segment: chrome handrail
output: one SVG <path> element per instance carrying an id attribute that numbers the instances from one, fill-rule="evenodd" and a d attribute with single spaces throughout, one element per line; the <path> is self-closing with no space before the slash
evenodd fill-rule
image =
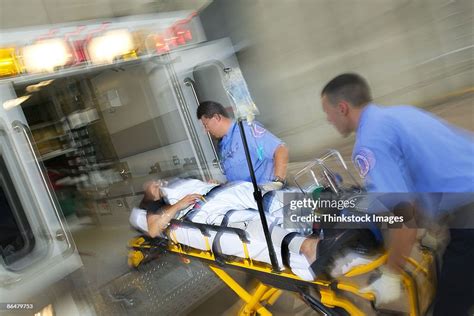
<path id="1" fill-rule="evenodd" d="M 31 131 L 28 126 L 21 122 L 17 120 L 12 123 L 12 127 L 16 132 L 23 133 L 27 141 L 30 150 L 32 155 L 33 155 L 34 161 L 50 201 L 54 210 L 64 237 L 67 244 L 67 248 L 60 254 L 66 255 L 70 252 L 72 253 L 74 249 L 74 244 L 75 243 L 71 242 L 69 234 L 63 223 L 61 211 L 57 207 L 55 199 L 51 190 L 49 182 L 45 175 L 44 170 L 44 166 L 40 162 L 36 154 L 35 147 L 32 141 Z"/>
<path id="2" fill-rule="evenodd" d="M 209 132 L 206 131 L 207 136 L 209 141 L 215 158 L 213 164 L 215 163 L 223 175 L 225 172 L 222 167 L 220 159 L 216 150 L 211 136 Z M 193 95 L 198 106 L 199 106 L 200 103 L 195 89 L 195 82 L 190 78 L 188 77 L 184 79 L 184 84 L 189 87 L 190 87 L 193 93 Z"/>

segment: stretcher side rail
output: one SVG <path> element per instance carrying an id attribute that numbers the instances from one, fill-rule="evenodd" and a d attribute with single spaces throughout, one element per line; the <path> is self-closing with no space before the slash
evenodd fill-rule
<path id="1" fill-rule="evenodd" d="M 317 285 L 326 287 L 339 285 L 340 282 L 335 279 L 334 280 L 321 278 L 311 281 L 304 280 L 292 273 L 291 271 L 285 270 L 280 273 L 276 273 L 271 270 L 271 264 L 255 261 L 250 264 L 246 264 L 242 262 L 232 261 L 225 263 L 227 267 L 246 272 L 260 278 L 264 278 L 270 283 L 277 283 L 280 281 L 291 279 L 294 285 L 285 289 L 295 291 L 299 288 L 310 285 Z M 160 254 L 167 253 L 178 255 L 183 255 L 191 258 L 195 258 L 211 265 L 217 265 L 213 257 L 202 255 L 202 250 L 196 249 L 185 245 L 177 244 L 170 240 L 160 237 L 151 238 L 151 237 L 144 235 L 133 238 L 129 243 L 129 247 L 136 250 L 145 249 L 153 249 L 156 247 L 160 247 Z M 370 264 L 359 267 L 355 269 L 353 275 L 356 276 L 367 273 L 377 268 L 385 263 L 387 255 L 383 255 Z M 373 296 L 369 294 L 361 295 L 368 300 Z M 273 282 L 268 278 L 274 278 Z"/>

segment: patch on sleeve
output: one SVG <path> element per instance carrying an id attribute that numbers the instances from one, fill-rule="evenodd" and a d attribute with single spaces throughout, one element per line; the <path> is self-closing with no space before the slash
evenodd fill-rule
<path id="1" fill-rule="evenodd" d="M 375 157 L 372 151 L 367 148 L 366 148 L 361 147 L 355 155 L 353 161 L 354 164 L 359 173 L 360 177 L 365 178 L 369 171 L 374 168 L 376 162 Z"/>
<path id="2" fill-rule="evenodd" d="M 255 138 L 259 138 L 263 137 L 266 132 L 266 129 L 262 126 L 257 123 L 255 123 L 251 125 L 251 127 L 252 133 Z"/>

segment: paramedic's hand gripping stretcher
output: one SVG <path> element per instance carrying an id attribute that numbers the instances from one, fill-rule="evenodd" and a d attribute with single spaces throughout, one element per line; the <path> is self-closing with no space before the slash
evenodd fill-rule
<path id="1" fill-rule="evenodd" d="M 135 208 L 130 219 L 133 226 L 147 234 L 155 219 L 159 230 L 151 232 L 156 238 L 141 237 L 131 241 L 130 263 L 135 266 L 154 257 L 163 251 L 185 255 L 191 258 L 198 258 L 209 263 L 211 269 L 239 295 L 247 304 L 248 309 L 260 309 L 261 305 L 251 303 L 248 295 L 240 293 L 242 289 L 234 284 L 220 267 L 240 267 L 259 277 L 266 274 L 265 283 L 267 287 L 273 278 L 281 288 L 282 281 L 287 284 L 284 289 L 299 292 L 307 303 L 315 309 L 331 314 L 332 308 L 338 306 L 351 314 L 358 315 L 368 314 L 367 310 L 362 310 L 363 302 L 371 308 L 373 302 L 379 308 L 402 296 L 405 311 L 412 315 L 420 315 L 428 306 L 432 296 L 432 255 L 426 248 L 419 251 L 417 259 L 407 259 L 412 270 L 407 272 L 401 281 L 390 274 L 384 272 L 383 265 L 387 257 L 373 233 L 366 229 L 332 230 L 317 230 L 307 237 L 281 228 L 283 203 L 277 192 L 269 192 L 275 196 L 265 203 L 265 215 L 270 227 L 271 241 L 275 249 L 279 268 L 284 271 L 277 273 L 267 265 L 271 262 L 252 190 L 252 183 L 242 182 L 219 186 L 196 180 L 177 179 L 168 183 L 158 182 L 147 183 L 147 193 L 161 208 L 154 213 Z M 299 188 L 293 190 L 312 195 L 326 191 L 336 194 L 343 194 L 341 175 L 332 172 L 319 158 L 296 175 L 295 181 Z M 310 288 L 316 289 L 321 297 L 320 302 L 306 291 Z M 357 295 L 355 304 L 344 297 L 343 291 Z M 362 283 L 354 285 L 352 281 L 344 283 L 349 277 Z M 357 194 L 359 190 L 351 188 L 350 192 Z M 314 181 L 306 182 L 305 177 Z M 378 275 L 376 282 L 371 281 Z M 365 275 L 367 280 L 361 281 Z"/>

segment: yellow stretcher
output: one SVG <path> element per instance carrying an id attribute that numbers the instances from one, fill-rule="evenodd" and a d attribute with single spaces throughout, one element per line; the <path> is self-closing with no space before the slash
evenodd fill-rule
<path id="1" fill-rule="evenodd" d="M 168 238 L 152 238 L 145 236 L 139 236 L 130 240 L 128 262 L 130 266 L 135 267 L 155 259 L 165 252 L 183 256 L 189 262 L 193 259 L 202 260 L 227 285 L 245 302 L 238 315 L 272 315 L 266 307 L 275 303 L 284 290 L 299 293 L 301 298 L 313 309 L 327 315 L 359 315 L 378 314 L 382 311 L 394 311 L 390 307 L 376 306 L 376 296 L 372 293 L 361 293 L 360 289 L 370 281 L 367 276 L 373 275 L 378 268 L 385 264 L 387 257 L 386 253 L 380 252 L 370 263 L 354 267 L 343 276 L 337 279 L 325 278 L 319 278 L 313 281 L 307 281 L 303 280 L 288 270 L 273 272 L 271 265 L 253 260 L 249 257 L 245 232 L 234 228 L 225 228 L 177 220 L 172 220 L 171 225 L 181 225 L 197 227 L 201 230 L 207 249 L 204 251 L 174 242 L 173 230 L 167 229 Z M 424 315 L 428 309 L 434 296 L 435 281 L 434 255 L 428 248 L 418 247 L 413 256 L 406 258 L 407 263 L 403 275 L 404 296 L 402 300 L 403 308 L 396 311 L 412 316 Z M 209 230 L 229 230 L 239 234 L 246 258 L 226 257 L 213 253 L 209 240 Z M 252 275 L 259 281 L 254 291 L 247 291 L 224 271 L 228 268 L 238 269 Z"/>
<path id="2" fill-rule="evenodd" d="M 313 309 L 325 315 L 377 315 L 384 312 L 401 314 L 413 316 L 424 315 L 429 308 L 434 296 L 436 279 L 435 256 L 429 248 L 419 246 L 407 257 L 402 276 L 404 295 L 394 304 L 378 305 L 375 293 L 362 293 L 361 288 L 367 286 L 379 272 L 378 268 L 386 263 L 388 255 L 384 250 L 378 249 L 370 259 L 368 264 L 354 266 L 341 277 L 334 279 L 323 273 L 314 281 L 306 281 L 295 275 L 288 269 L 281 271 L 274 271 L 272 265 L 252 260 L 249 256 L 245 231 L 234 228 L 192 223 L 188 221 L 172 220 L 171 226 L 199 228 L 206 244 L 206 250 L 195 249 L 177 242 L 172 229 L 166 229 L 167 238 L 150 238 L 146 236 L 139 236 L 129 242 L 129 265 L 135 267 L 154 259 L 166 252 L 183 256 L 187 260 L 198 259 L 208 264 L 209 268 L 245 302 L 239 315 L 272 315 L 266 307 L 275 303 L 284 290 L 295 292 Z M 301 192 L 312 192 L 312 196 L 319 193 L 322 187 L 341 197 L 350 183 L 342 185 L 341 174 L 345 176 L 346 181 L 351 180 L 355 187 L 361 187 L 348 169 L 339 152 L 331 150 L 326 155 L 310 163 L 295 175 L 294 180 Z M 224 256 L 214 252 L 209 239 L 209 231 L 224 231 L 236 233 L 240 238 L 243 248 L 244 258 Z M 255 277 L 259 281 L 254 291 L 247 291 L 223 270 L 228 268 L 240 270 Z"/>

